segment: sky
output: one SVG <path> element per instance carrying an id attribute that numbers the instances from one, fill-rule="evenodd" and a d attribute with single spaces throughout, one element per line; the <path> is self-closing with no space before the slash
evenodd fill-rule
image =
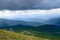
<path id="1" fill-rule="evenodd" d="M 0 13 L 0 18 L 9 19 L 13 20 L 11 19 L 16 20 L 34 20 L 32 19 L 39 20 L 37 19 L 42 20 L 47 20 L 60 17 L 60 8 L 56 9 L 52 9 L 48 10 L 37 10 L 39 9 L 35 10 L 12 10 L 14 11 L 10 10 L 1 10 Z"/>
<path id="2" fill-rule="evenodd" d="M 46 9 L 44 10 L 49 9 L 60 8 L 60 0 L 0 0 L 0 10 L 6 9 L 11 10 L 19 10 L 32 9 Z"/>
<path id="3" fill-rule="evenodd" d="M 30 20 L 34 19 L 37 20 L 35 19 L 39 20 L 37 19 L 42 20 L 47 20 L 55 18 L 60 17 L 60 0 L 0 0 L 0 18 L 7 19 L 21 20 Z"/>

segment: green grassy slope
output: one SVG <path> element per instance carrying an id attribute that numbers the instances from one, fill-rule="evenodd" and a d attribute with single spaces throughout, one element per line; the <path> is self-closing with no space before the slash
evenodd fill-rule
<path id="1" fill-rule="evenodd" d="M 48 39 L 42 38 L 30 36 L 25 35 L 17 33 L 16 33 L 12 31 L 0 30 L 0 40 L 50 40 Z"/>
<path id="2" fill-rule="evenodd" d="M 23 37 L 24 40 L 27 40 L 28 39 L 31 40 L 30 38 L 32 37 L 33 38 L 32 40 L 35 40 L 35 39 L 37 40 L 38 39 L 38 40 L 44 40 L 44 39 L 40 39 L 40 38 L 46 38 L 46 39 L 50 39 L 50 40 L 60 40 L 60 27 L 57 26 L 55 25 L 43 25 L 43 26 L 38 26 L 36 27 L 36 26 L 15 25 L 15 26 L 8 26 L 6 27 L 4 26 L 4 27 L 0 27 L 0 29 L 3 29 L 3 30 L 9 30 L 11 33 L 14 33 L 12 31 L 14 31 L 15 33 L 19 33 L 20 36 L 22 33 L 23 35 L 27 35 L 27 36 Z M 6 32 L 6 35 L 8 32 Z M 19 37 L 17 37 L 20 40 Z M 27 38 L 24 37 L 27 37 Z M 22 37 L 22 36 L 20 38 Z M 29 37 L 29 38 L 28 37 Z M 14 39 L 15 40 L 15 39 Z M 22 40 L 22 39 L 21 40 Z"/>

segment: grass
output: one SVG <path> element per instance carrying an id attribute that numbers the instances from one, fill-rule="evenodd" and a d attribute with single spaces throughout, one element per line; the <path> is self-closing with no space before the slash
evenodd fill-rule
<path id="1" fill-rule="evenodd" d="M 12 31 L 0 30 L 0 40 L 49 40 L 51 39 L 47 39 L 38 37 L 29 36 L 18 33 L 16 33 Z"/>

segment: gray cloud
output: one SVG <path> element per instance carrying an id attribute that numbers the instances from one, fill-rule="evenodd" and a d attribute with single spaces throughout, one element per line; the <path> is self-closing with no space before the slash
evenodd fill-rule
<path id="1" fill-rule="evenodd" d="M 56 8 L 60 8 L 60 4 L 59 6 L 60 2 L 60 0 L 0 0 L 0 9 L 10 9 L 14 10 L 27 9 L 49 9 Z"/>

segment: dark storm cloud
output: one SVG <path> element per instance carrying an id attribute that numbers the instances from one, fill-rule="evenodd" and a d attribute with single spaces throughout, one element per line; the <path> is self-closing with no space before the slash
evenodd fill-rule
<path id="1" fill-rule="evenodd" d="M 14 10 L 21 9 L 49 9 L 56 8 L 60 8 L 60 4 L 59 6 L 60 2 L 60 0 L 0 0 L 0 9 L 10 9 Z"/>
<path id="2" fill-rule="evenodd" d="M 31 9 L 33 4 L 32 5 L 32 1 L 28 0 L 0 0 L 0 9 Z"/>

